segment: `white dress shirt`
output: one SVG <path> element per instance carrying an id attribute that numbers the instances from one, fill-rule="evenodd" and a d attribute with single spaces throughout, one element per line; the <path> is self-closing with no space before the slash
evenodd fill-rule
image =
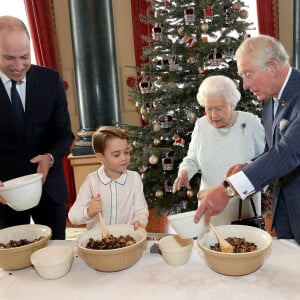
<path id="1" fill-rule="evenodd" d="M 149 213 L 147 203 L 143 191 L 143 185 L 140 176 L 137 172 L 128 170 L 121 175 L 118 179 L 112 180 L 106 176 L 103 165 L 98 170 L 89 174 L 81 186 L 76 199 L 68 214 L 69 220 L 74 224 L 88 224 L 87 227 L 90 228 L 98 221 L 98 217 L 89 218 L 87 214 L 87 207 L 88 209 L 92 197 L 89 184 L 91 181 L 95 194 L 100 194 L 102 203 L 102 214 L 106 224 L 131 224 L 137 220 L 145 226 L 147 225 Z"/>

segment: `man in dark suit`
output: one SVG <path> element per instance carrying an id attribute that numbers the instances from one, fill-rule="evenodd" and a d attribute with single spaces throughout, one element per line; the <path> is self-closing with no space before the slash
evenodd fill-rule
<path id="1" fill-rule="evenodd" d="M 44 67 L 31 65 L 30 48 L 30 39 L 29 34 L 23 22 L 16 18 L 3 15 L 0 19 L 0 146 L 0 180 L 4 181 L 21 176 L 37 172 L 43 174 L 43 188 L 42 195 L 39 205 L 26 211 L 15 211 L 7 205 L 5 199 L 0 197 L 0 228 L 16 225 L 30 223 L 30 216 L 35 223 L 47 225 L 52 229 L 52 239 L 65 239 L 66 205 L 68 194 L 62 163 L 62 157 L 68 153 L 74 138 L 71 128 L 66 96 L 62 82 L 57 72 Z M 13 109 L 11 101 L 11 89 L 13 80 L 16 82 L 17 90 L 20 96 L 25 114 L 25 122 L 20 122 Z"/>
<path id="2" fill-rule="evenodd" d="M 253 162 L 246 164 L 241 164 L 231 167 L 226 174 L 227 178 L 224 182 L 200 195 L 201 204 L 195 215 L 195 222 L 199 221 L 200 217 L 205 214 L 207 223 L 212 215 L 222 212 L 230 199 L 229 194 L 237 194 L 243 199 L 260 190 L 275 180 L 275 186 L 273 202 L 273 224 L 278 238 L 294 239 L 300 244 L 300 112 L 300 72 L 289 65 L 289 57 L 281 43 L 269 36 L 262 35 L 244 40 L 238 49 L 236 55 L 238 71 L 243 80 L 244 89 L 251 91 L 264 106 L 262 118 L 266 134 L 266 148 L 263 154 L 256 158 Z"/>

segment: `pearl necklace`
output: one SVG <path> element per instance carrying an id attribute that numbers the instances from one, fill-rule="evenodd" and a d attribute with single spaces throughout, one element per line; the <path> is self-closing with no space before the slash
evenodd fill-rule
<path id="1" fill-rule="evenodd" d="M 229 122 L 227 127 L 217 128 L 217 132 L 221 135 L 223 136 L 228 135 L 231 130 L 231 129 L 235 122 L 234 118 L 235 112 L 232 110 L 230 114 Z"/>

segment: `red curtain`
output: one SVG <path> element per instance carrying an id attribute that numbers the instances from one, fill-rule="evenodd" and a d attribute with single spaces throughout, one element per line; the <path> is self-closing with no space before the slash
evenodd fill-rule
<path id="1" fill-rule="evenodd" d="M 28 19 L 30 31 L 36 59 L 38 65 L 45 66 L 57 70 L 62 75 L 61 71 L 60 56 L 59 56 L 55 22 L 53 1 L 51 0 L 44 1 L 38 0 L 24 0 L 26 12 Z M 68 203 L 73 203 L 76 197 L 76 193 L 73 170 L 66 155 L 62 161 L 69 193 Z M 63 82 L 66 89 L 67 89 L 67 82 Z"/>
<path id="2" fill-rule="evenodd" d="M 269 35 L 279 39 L 279 28 L 278 17 L 279 13 L 278 4 L 278 0 L 256 0 L 257 10 L 258 21 L 259 33 Z"/>
<path id="3" fill-rule="evenodd" d="M 149 2 L 145 0 L 131 0 L 132 14 L 133 33 L 134 37 L 134 44 L 135 52 L 136 66 L 140 66 L 143 61 L 142 62 L 141 56 L 143 52 L 143 48 L 147 43 L 141 37 L 142 35 L 149 36 L 151 32 L 151 25 L 145 23 L 141 21 L 139 16 L 142 15 L 146 15 L 148 7 L 149 7 Z"/>

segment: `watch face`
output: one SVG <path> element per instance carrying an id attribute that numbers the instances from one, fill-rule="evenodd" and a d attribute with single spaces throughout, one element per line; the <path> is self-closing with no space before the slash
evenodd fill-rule
<path id="1" fill-rule="evenodd" d="M 235 190 L 231 187 L 227 187 L 225 191 L 225 192 L 227 196 L 231 197 L 235 196 Z"/>

